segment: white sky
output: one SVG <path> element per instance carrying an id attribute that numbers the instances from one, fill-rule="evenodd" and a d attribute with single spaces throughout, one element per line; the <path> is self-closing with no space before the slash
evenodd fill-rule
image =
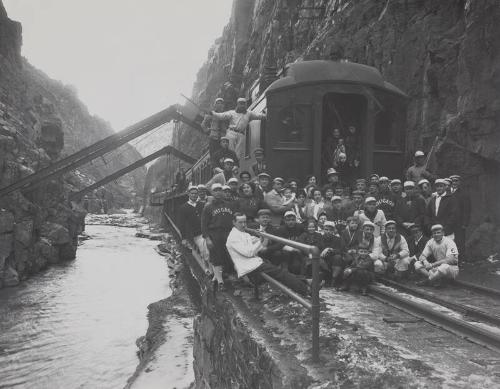
<path id="1" fill-rule="evenodd" d="M 42 70 L 51 77 L 77 87 L 79 97 L 88 106 L 90 111 L 110 122 L 117 131 L 173 104 L 184 101 L 180 94 L 190 95 L 197 71 L 207 57 L 208 50 L 216 38 L 220 36 L 230 17 L 232 0 L 3 0 L 10 18 L 21 22 L 23 26 L 23 55 L 36 67 Z"/>

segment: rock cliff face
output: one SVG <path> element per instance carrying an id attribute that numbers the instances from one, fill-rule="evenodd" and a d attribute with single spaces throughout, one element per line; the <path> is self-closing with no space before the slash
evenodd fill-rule
<path id="1" fill-rule="evenodd" d="M 31 173 L 112 133 L 110 126 L 101 119 L 90 115 L 86 107 L 79 101 L 73 88 L 65 86 L 60 82 L 52 80 L 29 64 L 20 54 L 22 41 L 20 24 L 9 19 L 0 0 L 0 187 L 6 186 Z M 61 178 L 50 180 L 32 190 L 25 190 L 0 198 L 0 286 L 12 285 L 52 263 L 74 258 L 76 249 L 76 235 L 81 230 L 84 211 L 72 209 L 67 199 L 69 190 L 77 190 L 127 165 L 141 155 L 129 145 L 110 156 L 83 167 L 78 171 L 68 174 Z M 113 184 L 101 194 L 112 204 L 125 204 L 130 201 L 130 192 L 141 193 L 144 182 L 144 169 Z"/>
<path id="2" fill-rule="evenodd" d="M 442 1 L 422 0 L 351 1 L 345 0 L 234 0 L 231 21 L 209 52 L 207 61 L 200 70 L 193 91 L 193 98 L 208 107 L 216 96 L 233 97 L 246 94 L 253 81 L 264 77 L 267 69 L 279 69 L 288 62 L 327 58 L 332 50 L 342 53 L 347 60 L 377 67 L 386 79 L 406 92 L 410 96 L 407 119 L 407 160 L 409 165 L 414 151 L 421 148 L 428 152 L 435 145 L 431 167 L 440 175 L 461 174 L 471 193 L 474 205 L 472 219 L 474 225 L 481 223 L 485 215 L 492 215 L 497 225 L 500 219 L 500 207 L 495 203 L 500 194 L 500 102 L 498 92 L 500 80 L 500 28 L 497 22 L 500 16 L 500 8 L 495 0 L 446 0 Z M 186 150 L 200 148 L 204 141 L 188 128 L 175 135 L 175 143 Z"/>

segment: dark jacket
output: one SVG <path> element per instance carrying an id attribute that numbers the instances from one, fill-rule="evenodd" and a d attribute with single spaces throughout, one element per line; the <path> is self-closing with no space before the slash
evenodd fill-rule
<path id="1" fill-rule="evenodd" d="M 459 213 L 457 209 L 457 205 L 456 198 L 447 193 L 442 197 L 438 210 L 438 214 L 436 216 L 436 201 L 437 197 L 433 197 L 430 201 L 427 207 L 427 215 L 429 220 L 430 226 L 435 224 L 439 224 L 443 225 L 445 235 L 449 235 L 452 234 L 457 226 L 458 222 Z"/>
<path id="2" fill-rule="evenodd" d="M 395 210 L 396 206 L 400 199 L 393 194 L 393 193 L 388 190 L 378 195 L 376 203 L 378 209 L 381 209 L 384 213 L 386 220 L 390 220 L 394 219 Z"/>
<path id="3" fill-rule="evenodd" d="M 183 239 L 192 240 L 196 236 L 201 235 L 201 214 L 203 210 L 204 204 L 198 202 L 195 207 L 191 205 L 186 202 L 180 206 L 178 213 L 178 225 Z"/>
<path id="4" fill-rule="evenodd" d="M 264 250 L 260 253 L 267 254 L 271 254 L 279 250 L 284 246 L 280 243 L 275 241 L 270 240 L 265 250 Z M 265 228 L 264 232 L 277 236 L 281 236 L 278 228 L 273 226 L 270 224 Z"/>
<path id="5" fill-rule="evenodd" d="M 267 163 L 266 161 L 262 161 L 259 167 L 259 163 L 257 161 L 256 163 L 252 165 L 252 170 L 255 176 L 257 176 L 261 173 L 267 172 L 267 167 L 268 169 Z"/>
<path id="6" fill-rule="evenodd" d="M 462 188 L 458 188 L 452 195 L 456 202 L 458 211 L 457 222 L 459 228 L 463 226 L 468 226 L 470 222 L 471 206 L 471 200 L 469 194 Z"/>
<path id="7" fill-rule="evenodd" d="M 341 249 L 342 253 L 346 254 L 348 250 L 353 249 L 357 249 L 357 247 L 361 238 L 360 239 L 361 232 L 360 230 L 356 230 L 353 235 L 350 235 L 348 230 L 346 227 L 340 236 Z"/>
<path id="8" fill-rule="evenodd" d="M 253 195 L 248 197 L 243 195 L 236 200 L 236 207 L 238 211 L 246 215 L 248 219 L 253 220 L 256 216 L 259 209 L 263 208 L 262 204 L 263 202 L 257 196 Z"/>
<path id="9" fill-rule="evenodd" d="M 429 239 L 424 235 L 422 235 L 422 236 L 418 242 L 417 244 L 412 237 L 407 239 L 407 240 L 410 256 L 415 256 L 418 260 Z"/>
<path id="10" fill-rule="evenodd" d="M 290 240 L 297 241 L 299 240 L 299 238 L 304 231 L 304 229 L 303 225 L 297 223 L 293 228 L 290 228 L 285 225 L 280 226 L 278 229 L 278 235 L 282 237 Z"/>
<path id="11" fill-rule="evenodd" d="M 398 202 L 396 213 L 395 221 L 400 225 L 404 222 L 419 224 L 421 226 L 427 225 L 426 210 L 426 204 L 424 199 L 420 194 L 411 199 L 407 197 Z"/>
<path id="12" fill-rule="evenodd" d="M 222 148 L 216 152 L 213 158 L 217 163 L 220 168 L 223 168 L 223 160 L 227 158 L 229 158 L 233 159 L 235 166 L 239 166 L 239 160 L 235 152 L 232 150 L 228 148 L 226 149 Z"/>
<path id="13" fill-rule="evenodd" d="M 211 231 L 220 231 L 229 233 L 233 226 L 233 222 L 234 206 L 226 201 L 219 199 L 215 199 L 210 203 L 206 204 L 201 215 L 201 228 L 203 237 L 207 237 Z"/>
<path id="14" fill-rule="evenodd" d="M 319 248 L 322 246 L 322 235 L 318 232 L 313 232 L 312 234 L 307 231 L 304 231 L 299 237 L 298 241 L 305 244 L 315 246 Z"/>

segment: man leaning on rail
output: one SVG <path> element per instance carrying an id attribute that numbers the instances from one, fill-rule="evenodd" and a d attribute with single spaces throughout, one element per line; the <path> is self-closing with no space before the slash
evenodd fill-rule
<path id="1" fill-rule="evenodd" d="M 258 254 L 265 249 L 268 243 L 268 239 L 264 239 L 253 236 L 245 232 L 246 224 L 246 215 L 236 212 L 233 216 L 233 227 L 227 239 L 226 246 L 231 258 L 233 262 L 239 278 L 248 275 L 254 282 L 261 281 L 260 273 L 262 272 L 267 274 L 299 294 L 305 295 L 309 295 L 310 291 L 309 287 L 304 280 L 299 279 L 287 271 L 268 262 L 262 259 Z"/>

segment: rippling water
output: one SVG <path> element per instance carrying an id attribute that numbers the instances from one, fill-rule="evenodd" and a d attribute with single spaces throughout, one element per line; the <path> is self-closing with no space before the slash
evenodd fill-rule
<path id="1" fill-rule="evenodd" d="M 14 288 L 0 290 L 0 387 L 39 388 L 122 388 L 133 373 L 138 363 L 135 340 L 146 333 L 147 325 L 147 304 L 170 295 L 168 269 L 163 260 L 153 249 L 158 242 L 133 237 L 136 229 L 94 225 L 87 227 L 87 232 L 92 238 L 79 247 L 76 260 L 64 266 L 52 268 Z"/>

